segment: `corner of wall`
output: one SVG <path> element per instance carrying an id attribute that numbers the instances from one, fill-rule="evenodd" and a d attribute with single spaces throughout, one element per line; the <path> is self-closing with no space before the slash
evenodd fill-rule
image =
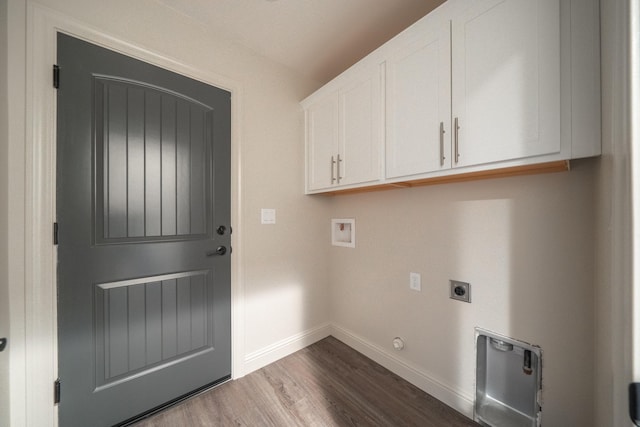
<path id="1" fill-rule="evenodd" d="M 245 357 L 244 374 L 248 374 L 272 363 L 306 347 L 331 335 L 331 328 L 330 324 L 327 323 L 291 336 L 246 355 Z"/>
<path id="2" fill-rule="evenodd" d="M 632 245 L 631 236 L 632 224 L 631 215 L 631 168 L 629 82 L 629 1 L 601 0 L 601 43 L 602 65 L 601 69 L 602 105 L 602 153 L 597 184 L 597 270 L 595 296 L 596 325 L 595 332 L 595 382 L 594 386 L 595 424 L 621 427 L 629 425 L 626 390 L 631 377 L 632 354 L 631 343 Z"/>

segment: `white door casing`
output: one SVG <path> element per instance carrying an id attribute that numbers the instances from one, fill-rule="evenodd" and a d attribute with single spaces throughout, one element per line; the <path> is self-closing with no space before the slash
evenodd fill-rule
<path id="1" fill-rule="evenodd" d="M 240 135 L 242 87 L 239 83 L 214 73 L 186 65 L 166 56 L 141 48 L 83 24 L 57 12 L 31 3 L 27 11 L 26 115 L 25 178 L 25 242 L 24 310 L 25 336 L 13 336 L 13 353 L 22 350 L 23 354 L 14 354 L 12 358 L 24 357 L 25 368 L 23 374 L 12 377 L 11 390 L 24 390 L 24 395 L 12 400 L 12 422 L 28 426 L 57 426 L 57 412 L 53 402 L 53 382 L 57 376 L 56 299 L 56 251 L 52 241 L 52 226 L 55 221 L 55 192 L 56 94 L 52 84 L 52 68 L 56 58 L 56 32 L 62 32 L 124 54 L 224 89 L 232 92 L 232 139 L 231 220 L 233 227 L 234 256 L 232 260 L 232 378 L 243 376 L 243 334 L 242 241 L 240 208 L 241 202 Z"/>

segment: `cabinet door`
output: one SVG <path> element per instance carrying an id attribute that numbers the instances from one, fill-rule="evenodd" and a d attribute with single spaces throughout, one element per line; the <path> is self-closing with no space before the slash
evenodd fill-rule
<path id="1" fill-rule="evenodd" d="M 346 185 L 373 181 L 380 179 L 380 154 L 382 147 L 382 116 L 380 71 L 377 67 L 375 70 L 353 84 L 344 88 L 340 93 L 340 157 L 341 161 L 337 169 L 339 184 Z"/>
<path id="2" fill-rule="evenodd" d="M 308 190 L 315 190 L 329 187 L 336 182 L 336 165 L 331 162 L 336 159 L 338 151 L 338 95 L 335 91 L 308 107 L 306 111 L 307 153 L 307 184 Z"/>
<path id="3" fill-rule="evenodd" d="M 454 166 L 466 166 L 554 153 L 560 152 L 560 67 L 559 0 L 478 0 L 452 21 L 452 42 L 453 116 L 459 125 L 457 146 L 459 155 L 454 159 Z"/>
<path id="4" fill-rule="evenodd" d="M 405 33 L 402 37 L 407 39 L 403 47 L 397 50 L 387 63 L 386 109 L 387 119 L 386 152 L 386 178 L 393 178 L 420 174 L 451 167 L 450 149 L 451 145 L 450 119 L 451 109 L 450 46 L 450 22 L 423 21 L 409 33 Z"/>

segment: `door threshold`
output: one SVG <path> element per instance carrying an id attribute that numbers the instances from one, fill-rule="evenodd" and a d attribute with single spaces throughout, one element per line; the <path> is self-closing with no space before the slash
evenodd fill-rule
<path id="1" fill-rule="evenodd" d="M 203 386 L 195 390 L 185 394 L 175 399 L 169 401 L 141 414 L 135 416 L 113 426 L 114 427 L 122 427 L 131 426 L 158 413 L 177 405 L 191 398 L 206 392 L 231 380 L 231 376 L 228 375 L 218 380 Z"/>

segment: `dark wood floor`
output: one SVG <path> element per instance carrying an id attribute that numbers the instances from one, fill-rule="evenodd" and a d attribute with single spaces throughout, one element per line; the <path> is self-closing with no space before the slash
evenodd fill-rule
<path id="1" fill-rule="evenodd" d="M 475 423 L 334 338 L 330 337 L 235 381 L 229 382 L 136 424 L 136 427 L 246 426 L 404 426 L 439 427 L 478 426 Z"/>

